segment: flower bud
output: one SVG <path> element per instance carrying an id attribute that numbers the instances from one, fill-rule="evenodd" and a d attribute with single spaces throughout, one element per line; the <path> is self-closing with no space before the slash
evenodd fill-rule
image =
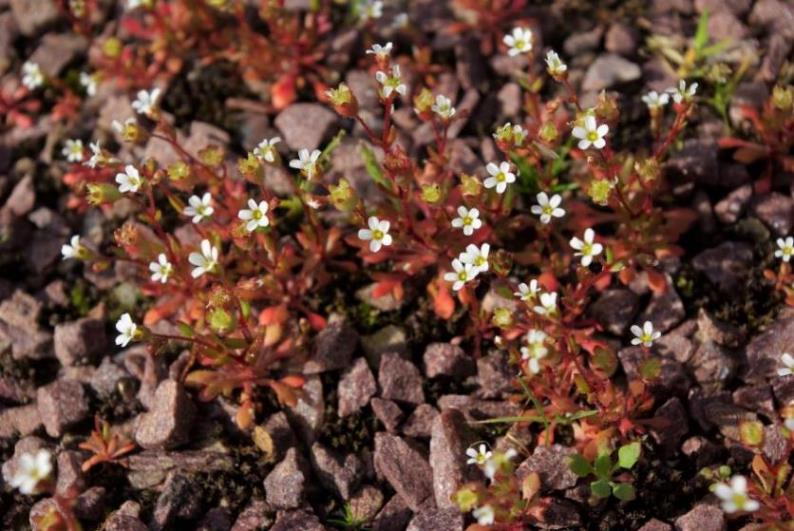
<path id="1" fill-rule="evenodd" d="M 355 192 L 351 187 L 347 179 L 341 178 L 337 185 L 329 185 L 330 195 L 330 200 L 336 209 L 343 212 L 349 212 L 353 210 L 357 201 L 357 198 Z"/>
<path id="2" fill-rule="evenodd" d="M 116 186 L 109 183 L 90 183 L 87 185 L 88 191 L 88 199 L 89 203 L 95 206 L 114 202 L 120 198 L 121 194 Z"/>
<path id="3" fill-rule="evenodd" d="M 441 198 L 441 192 L 440 187 L 436 184 L 429 184 L 427 185 L 423 185 L 421 191 L 422 200 L 427 203 L 434 204 L 438 202 Z"/>
<path id="4" fill-rule="evenodd" d="M 355 117 L 358 113 L 358 103 L 356 98 L 349 87 L 344 83 L 340 83 L 337 88 L 328 90 L 325 92 L 337 113 L 345 117 Z"/>
<path id="5" fill-rule="evenodd" d="M 188 164 L 183 161 L 177 161 L 168 166 L 167 173 L 169 178 L 173 181 L 180 181 L 186 179 L 190 174 L 190 168 Z"/>
<path id="6" fill-rule="evenodd" d="M 114 59 L 119 57 L 123 48 L 121 40 L 115 37 L 111 37 L 102 42 L 102 52 L 109 58 Z"/>
<path id="7" fill-rule="evenodd" d="M 434 97 L 432 91 L 425 87 L 414 97 L 413 101 L 414 105 L 414 110 L 421 120 L 430 120 L 432 117 L 432 108 L 434 101 Z"/>

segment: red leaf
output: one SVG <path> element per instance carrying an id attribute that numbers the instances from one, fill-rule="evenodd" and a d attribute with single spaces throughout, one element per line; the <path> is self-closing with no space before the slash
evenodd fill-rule
<path id="1" fill-rule="evenodd" d="M 183 296 L 178 296 L 162 301 L 157 305 L 148 310 L 144 316 L 143 323 L 146 326 L 152 326 L 161 320 L 169 317 L 173 315 L 183 306 L 184 300 Z"/>
<path id="2" fill-rule="evenodd" d="M 434 311 L 441 319 L 450 319 L 455 309 L 455 302 L 450 293 L 448 287 L 444 284 L 440 283 L 441 285 L 437 287 L 433 298 L 434 304 Z"/>
<path id="3" fill-rule="evenodd" d="M 660 295 L 665 293 L 667 289 L 667 280 L 665 276 L 657 271 L 649 268 L 646 271 L 648 278 L 649 287 L 655 294 Z"/>
<path id="4" fill-rule="evenodd" d="M 272 87 L 271 93 L 273 104 L 277 111 L 285 108 L 296 100 L 295 78 L 293 75 L 289 74 L 281 77 Z"/>
<path id="5" fill-rule="evenodd" d="M 284 324 L 288 318 L 288 311 L 286 305 L 282 304 L 283 305 L 272 306 L 262 310 L 259 316 L 259 323 L 264 326 L 275 324 Z"/>
<path id="6" fill-rule="evenodd" d="M 322 330 L 326 327 L 327 323 L 326 319 L 320 315 L 316 313 L 312 312 L 307 312 L 307 317 L 313 329 L 318 332 Z"/>

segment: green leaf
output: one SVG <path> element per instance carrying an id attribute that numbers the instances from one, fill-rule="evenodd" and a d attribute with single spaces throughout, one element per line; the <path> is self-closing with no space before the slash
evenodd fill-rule
<path id="1" fill-rule="evenodd" d="M 177 327 L 180 333 L 183 337 L 190 338 L 194 337 L 194 332 L 192 328 L 187 324 L 183 322 L 177 322 Z"/>
<path id="2" fill-rule="evenodd" d="M 635 465 L 639 458 L 641 453 L 641 445 L 639 441 L 636 441 L 619 448 L 618 455 L 618 462 L 621 467 L 625 469 L 630 469 Z"/>
<path id="3" fill-rule="evenodd" d="M 589 476 L 592 472 L 592 468 L 589 462 L 582 456 L 578 454 L 575 454 L 570 457 L 569 462 L 569 467 L 571 471 L 575 474 L 580 477 L 584 477 Z"/>
<path id="4" fill-rule="evenodd" d="M 359 146 L 360 152 L 367 172 L 374 181 L 379 185 L 390 191 L 391 187 L 384 177 L 381 167 L 376 158 L 374 153 L 363 141 Z"/>
<path id="5" fill-rule="evenodd" d="M 626 483 L 618 483 L 613 486 L 612 492 L 615 497 L 623 501 L 630 501 L 636 498 L 636 494 L 633 485 Z"/>
<path id="6" fill-rule="evenodd" d="M 698 25 L 693 40 L 693 46 L 696 52 L 700 53 L 703 48 L 708 44 L 709 38 L 708 28 L 709 14 L 708 10 L 704 10 L 701 15 L 698 21 Z"/>
<path id="7" fill-rule="evenodd" d="M 609 481 L 602 479 L 594 481 L 590 484 L 590 488 L 593 495 L 599 498 L 607 498 L 611 495 L 612 489 Z"/>
<path id="8" fill-rule="evenodd" d="M 594 462 L 593 468 L 596 476 L 600 478 L 608 479 L 611 478 L 612 470 L 612 463 L 610 455 L 605 453 L 606 454 L 599 455 Z"/>

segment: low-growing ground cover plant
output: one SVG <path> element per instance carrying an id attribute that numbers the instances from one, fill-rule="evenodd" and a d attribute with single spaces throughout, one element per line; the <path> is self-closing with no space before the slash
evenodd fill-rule
<path id="1" fill-rule="evenodd" d="M 59 2 L 54 15 L 83 46 L 84 57 L 67 74 L 27 58 L 0 91 L 6 131 L 26 131 L 46 118 L 61 129 L 48 144 L 61 170 L 53 184 L 65 222 L 34 212 L 26 218 L 54 242 L 38 275 L 57 270 L 70 282 L 68 323 L 54 312 L 55 334 L 36 334 L 41 316 L 35 299 L 0 284 L 0 324 L 4 401 L 19 403 L 7 413 L 6 449 L 5 482 L 25 497 L 49 494 L 30 509 L 30 499 L 2 498 L 7 507 L 28 507 L 30 525 L 38 529 L 79 529 L 93 525 L 206 526 L 215 517 L 236 528 L 517 529 L 535 528 L 638 529 L 655 517 L 687 530 L 713 522 L 786 530 L 794 518 L 792 358 L 794 289 L 794 200 L 791 196 L 792 88 L 780 64 L 760 105 L 734 103 L 750 60 L 732 60 L 730 41 L 712 41 L 709 9 L 700 6 L 693 37 L 649 35 L 646 50 L 661 64 L 675 64 L 653 88 L 624 95 L 604 89 L 638 83 L 642 71 L 613 52 L 583 64 L 571 43 L 545 34 L 538 14 L 525 2 L 452 1 L 433 8 L 373 1 L 263 2 L 158 0 L 106 5 L 102 2 Z M 246 88 L 227 94 L 185 95 L 175 88 L 217 65 Z M 24 246 L 17 220 L 32 209 L 14 190 L 0 214 L 8 249 Z M 248 120 L 234 139 L 218 127 L 185 127 L 185 116 L 201 112 L 225 126 L 229 108 Z M 208 512 L 175 498 L 210 499 L 218 511 Z M 33 395 L 38 424 L 19 421 Z M 30 391 L 11 385 L 30 367 Z M 58 302 L 58 288 L 47 287 L 38 298 Z M 659 490 L 681 488 L 662 504 Z M 476 68 L 500 73 L 494 83 Z M 487 111 L 501 100 L 511 111 Z M 718 141 L 704 126 L 721 127 Z M 715 211 L 727 228 L 715 230 Z M 715 187 L 724 197 L 712 208 Z M 34 270 L 42 253 L 27 258 Z"/>

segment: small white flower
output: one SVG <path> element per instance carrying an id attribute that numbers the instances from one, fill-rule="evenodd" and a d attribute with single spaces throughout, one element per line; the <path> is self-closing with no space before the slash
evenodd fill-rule
<path id="1" fill-rule="evenodd" d="M 385 45 L 375 44 L 369 49 L 364 53 L 375 55 L 379 60 L 383 60 L 390 55 L 392 50 L 393 46 L 392 42 L 387 42 Z"/>
<path id="2" fill-rule="evenodd" d="M 775 257 L 780 258 L 785 262 L 789 262 L 792 256 L 794 256 L 794 237 L 789 236 L 784 239 L 779 237 L 776 242 L 778 247 L 774 254 Z"/>
<path id="3" fill-rule="evenodd" d="M 539 192 L 536 197 L 538 204 L 531 207 L 531 212 L 534 214 L 539 216 L 542 224 L 546 224 L 550 223 L 553 217 L 560 218 L 565 215 L 565 210 L 559 207 L 563 198 L 560 195 L 556 194 L 550 197 L 544 192 Z"/>
<path id="4" fill-rule="evenodd" d="M 126 6 L 128 10 L 132 10 L 141 7 L 151 8 L 153 4 L 154 0 L 126 0 Z"/>
<path id="5" fill-rule="evenodd" d="M 113 120 L 111 123 L 112 128 L 119 134 L 123 135 L 125 131 L 129 128 L 133 126 L 137 126 L 137 120 L 133 117 L 128 117 L 123 123 L 117 120 Z"/>
<path id="6" fill-rule="evenodd" d="M 22 65 L 22 82 L 25 87 L 32 91 L 38 88 L 44 84 L 44 75 L 39 64 L 28 61 Z"/>
<path id="7" fill-rule="evenodd" d="M 518 291 L 514 292 L 514 295 L 524 302 L 528 302 L 534 299 L 540 290 L 537 279 L 532 279 L 528 285 L 525 283 L 520 283 L 518 286 Z"/>
<path id="8" fill-rule="evenodd" d="M 504 453 L 497 452 L 488 459 L 482 468 L 485 475 L 489 480 L 493 480 L 497 472 L 501 470 L 504 466 L 508 464 L 510 460 L 517 456 L 517 451 L 513 448 L 508 448 Z"/>
<path id="9" fill-rule="evenodd" d="M 388 74 L 382 71 L 376 71 L 376 79 L 382 86 L 382 93 L 384 98 L 388 98 L 394 92 L 404 96 L 407 92 L 407 86 L 402 82 L 399 64 L 392 65 L 391 74 Z"/>
<path id="10" fill-rule="evenodd" d="M 275 162 L 277 154 L 275 146 L 281 141 L 281 137 L 277 136 L 270 139 L 265 139 L 261 141 L 253 151 L 253 154 L 257 157 L 262 159 L 269 163 Z"/>
<path id="11" fill-rule="evenodd" d="M 563 74 L 567 71 L 567 65 L 562 62 L 558 54 L 552 50 L 548 50 L 545 60 L 549 74 L 555 77 L 561 76 Z"/>
<path id="12" fill-rule="evenodd" d="M 200 243 L 200 253 L 196 252 L 191 252 L 188 258 L 189 263 L 195 266 L 191 273 L 192 278 L 197 278 L 206 273 L 213 273 L 218 264 L 218 258 L 219 252 L 217 248 L 211 245 L 210 241 L 205 239 Z"/>
<path id="13" fill-rule="evenodd" d="M 457 210 L 458 217 L 454 218 L 451 223 L 454 228 L 462 228 L 464 235 L 471 236 L 475 230 L 481 228 L 482 224 L 482 220 L 479 219 L 479 210 L 476 208 L 469 209 L 464 206 L 459 206 Z"/>
<path id="14" fill-rule="evenodd" d="M 598 125 L 594 116 L 588 113 L 583 120 L 583 125 L 578 125 L 573 128 L 572 133 L 574 137 L 579 139 L 578 148 L 582 150 L 588 149 L 591 145 L 597 149 L 602 149 L 606 144 L 604 138 L 610 129 L 607 124 Z"/>
<path id="15" fill-rule="evenodd" d="M 669 94 L 665 93 L 660 94 L 655 91 L 652 91 L 642 96 L 641 100 L 652 110 L 661 108 L 666 105 L 669 101 Z"/>
<path id="16" fill-rule="evenodd" d="M 672 94 L 673 101 L 678 104 L 689 101 L 693 98 L 697 91 L 698 83 L 696 82 L 687 87 L 686 81 L 682 79 L 679 82 L 678 87 L 672 87 L 667 89 L 667 92 Z"/>
<path id="17" fill-rule="evenodd" d="M 156 109 L 158 99 L 160 95 L 161 91 L 159 88 L 155 88 L 150 91 L 142 90 L 137 93 L 136 100 L 132 102 L 132 107 L 137 113 L 147 115 L 152 115 Z"/>
<path id="18" fill-rule="evenodd" d="M 533 309 L 537 314 L 541 315 L 550 316 L 557 312 L 557 295 L 556 291 L 551 293 L 540 293 L 540 305 L 536 305 Z"/>
<path id="19" fill-rule="evenodd" d="M 570 246 L 577 251 L 574 254 L 574 256 L 581 256 L 581 266 L 588 267 L 592 262 L 594 257 L 600 255 L 603 250 L 602 244 L 595 242 L 594 243 L 595 233 L 590 227 L 584 231 L 584 241 L 574 236 L 570 241 Z"/>
<path id="20" fill-rule="evenodd" d="M 211 206 L 212 198 L 210 193 L 206 191 L 200 199 L 196 194 L 192 196 L 188 199 L 189 205 L 183 210 L 183 214 L 187 216 L 192 216 L 192 222 L 196 224 L 200 223 L 203 219 L 211 216 L 214 212 L 214 208 Z"/>
<path id="21" fill-rule="evenodd" d="M 470 458 L 467 460 L 467 464 L 472 465 L 477 465 L 481 466 L 485 464 L 487 460 L 491 458 L 492 452 L 488 450 L 485 444 L 480 444 L 478 448 L 471 447 L 466 450 L 466 455 Z"/>
<path id="22" fill-rule="evenodd" d="M 96 76 L 90 74 L 86 72 L 81 72 L 79 78 L 79 82 L 84 88 L 88 96 L 94 96 L 96 93 L 98 84 Z"/>
<path id="23" fill-rule="evenodd" d="M 68 139 L 64 141 L 64 146 L 62 150 L 62 155 L 70 162 L 81 162 L 84 157 L 84 145 L 80 139 Z"/>
<path id="24" fill-rule="evenodd" d="M 8 483 L 13 487 L 19 489 L 20 493 L 27 495 L 35 494 L 41 481 L 47 479 L 52 472 L 51 453 L 45 449 L 41 449 L 34 453 L 25 453 L 20 456 L 16 469 Z"/>
<path id="25" fill-rule="evenodd" d="M 790 417 L 792 418 L 787 418 L 784 420 L 784 424 L 785 428 L 791 432 L 794 432 L 794 417 Z"/>
<path id="26" fill-rule="evenodd" d="M 370 251 L 374 253 L 379 251 L 382 246 L 390 246 L 392 243 L 392 236 L 388 233 L 390 228 L 390 222 L 386 220 L 380 220 L 374 216 L 368 217 L 368 229 L 360 229 L 358 232 L 359 239 L 370 242 L 369 245 Z"/>
<path id="27" fill-rule="evenodd" d="M 759 502 L 749 497 L 747 493 L 747 481 L 745 477 L 740 475 L 736 475 L 731 478 L 730 485 L 722 482 L 715 484 L 712 491 L 722 500 L 722 508 L 726 513 L 745 512 L 751 512 L 757 510 L 760 506 Z"/>
<path id="28" fill-rule="evenodd" d="M 73 258 L 78 259 L 83 258 L 87 251 L 84 246 L 80 242 L 80 235 L 75 235 L 71 237 L 69 244 L 64 244 L 61 249 L 62 257 L 64 260 Z"/>
<path id="29" fill-rule="evenodd" d="M 523 53 L 527 53 L 532 50 L 533 42 L 533 37 L 532 33 L 528 28 L 517 27 L 512 30 L 512 33 L 504 36 L 503 41 L 504 44 L 509 47 L 508 52 L 508 56 L 516 56 Z"/>
<path id="30" fill-rule="evenodd" d="M 167 283 L 169 277 L 172 273 L 173 267 L 164 253 L 160 253 L 156 262 L 150 262 L 149 269 L 152 273 L 151 278 L 152 282 L 160 282 L 164 284 Z"/>
<path id="31" fill-rule="evenodd" d="M 362 20 L 378 19 L 383 16 L 383 2 L 379 0 L 367 0 L 361 8 L 360 16 Z"/>
<path id="32" fill-rule="evenodd" d="M 289 162 L 289 166 L 294 169 L 297 169 L 303 173 L 307 178 L 311 178 L 317 173 L 317 163 L 321 155 L 321 151 L 316 149 L 310 152 L 308 149 L 301 149 L 298 153 L 298 159 L 293 159 Z"/>
<path id="33" fill-rule="evenodd" d="M 445 120 L 451 119 L 456 113 L 456 109 L 452 105 L 452 101 L 444 95 L 437 95 L 435 99 L 435 103 L 431 106 L 431 110 L 440 117 Z"/>
<path id="34" fill-rule="evenodd" d="M 499 194 L 504 193 L 508 185 L 516 181 L 516 175 L 511 170 L 511 165 L 507 162 L 503 162 L 498 165 L 492 162 L 487 164 L 486 169 L 490 176 L 485 179 L 483 183 L 486 188 L 495 188 L 495 191 Z"/>
<path id="35" fill-rule="evenodd" d="M 465 251 L 460 253 L 459 258 L 464 264 L 470 264 L 480 272 L 487 272 L 489 269 L 489 265 L 488 258 L 490 247 L 489 243 L 483 243 L 479 248 L 474 244 L 470 244 L 466 247 Z"/>
<path id="36" fill-rule="evenodd" d="M 782 367 L 777 370 L 777 374 L 782 377 L 794 374 L 794 356 L 788 353 L 783 353 L 781 356 L 781 361 L 785 367 Z"/>
<path id="37" fill-rule="evenodd" d="M 539 360 L 547 356 L 548 350 L 545 344 L 547 336 L 542 330 L 530 329 L 527 334 L 526 339 L 527 345 L 520 348 L 522 359 L 528 360 L 528 368 L 532 374 L 537 374 L 540 370 Z"/>
<path id="38" fill-rule="evenodd" d="M 476 519 L 478 524 L 482 526 L 489 526 L 494 524 L 495 518 L 495 514 L 493 508 L 489 505 L 484 505 L 484 506 L 477 508 L 472 511 L 472 516 Z"/>
<path id="39" fill-rule="evenodd" d="M 118 184 L 119 191 L 122 193 L 132 192 L 133 193 L 137 193 L 142 185 L 143 181 L 138 170 L 133 165 L 126 165 L 124 173 L 118 173 L 115 178 L 115 180 Z"/>
<path id="40" fill-rule="evenodd" d="M 246 225 L 246 229 L 248 232 L 252 232 L 261 227 L 263 228 L 269 226 L 269 219 L 267 215 L 269 204 L 265 201 L 261 201 L 258 205 L 254 199 L 248 199 L 248 209 L 241 209 L 238 213 L 238 218 L 247 222 Z"/>
<path id="41" fill-rule="evenodd" d="M 107 159 L 102 149 L 99 141 L 89 144 L 89 147 L 92 152 L 92 154 L 88 161 L 85 162 L 85 165 L 91 168 L 96 168 L 97 166 L 101 166 L 106 163 Z"/>
<path id="42" fill-rule="evenodd" d="M 464 263 L 459 259 L 455 258 L 451 264 L 454 271 L 445 273 L 443 279 L 448 282 L 451 282 L 453 291 L 459 291 L 468 282 L 474 279 L 479 274 L 479 270 L 470 263 Z"/>
<path id="43" fill-rule="evenodd" d="M 138 327 L 131 317 L 129 313 L 124 313 L 119 319 L 116 324 L 116 330 L 120 333 L 115 339 L 115 345 L 122 347 L 126 347 L 131 341 L 135 340 L 138 334 Z"/>
<path id="44" fill-rule="evenodd" d="M 654 341 L 661 337 L 661 332 L 654 330 L 653 323 L 650 321 L 645 321 L 642 327 L 633 324 L 630 329 L 631 333 L 635 336 L 631 341 L 631 345 L 642 345 L 646 347 L 651 347 Z"/>

